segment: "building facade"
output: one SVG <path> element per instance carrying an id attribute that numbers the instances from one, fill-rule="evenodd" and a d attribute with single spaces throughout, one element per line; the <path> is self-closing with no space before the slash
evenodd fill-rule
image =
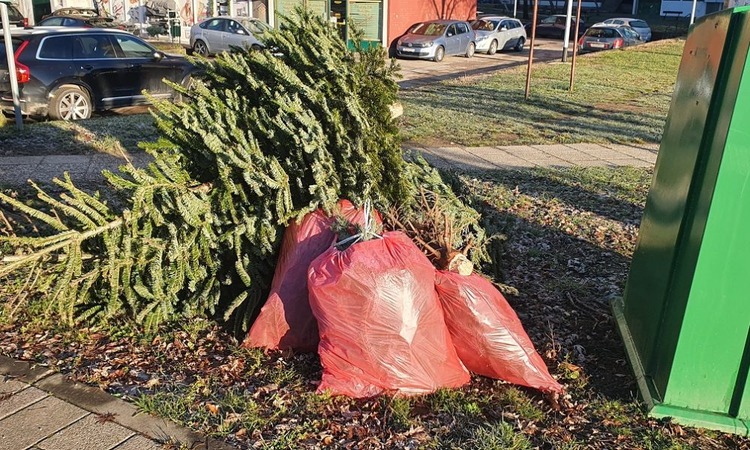
<path id="1" fill-rule="evenodd" d="M 423 21 L 437 19 L 455 19 L 468 20 L 476 18 L 477 0 L 244 0 L 240 1 L 234 0 L 15 0 L 20 10 L 32 25 L 47 14 L 61 7 L 95 7 L 120 21 L 143 23 L 146 28 L 151 17 L 148 12 L 156 10 L 174 17 L 183 40 L 188 37 L 190 26 L 208 17 L 216 15 L 228 15 L 259 18 L 273 26 L 282 24 L 285 16 L 291 15 L 296 7 L 303 7 L 319 14 L 336 25 L 345 39 L 350 39 L 353 25 L 362 31 L 366 41 L 389 47 L 413 24 Z"/>

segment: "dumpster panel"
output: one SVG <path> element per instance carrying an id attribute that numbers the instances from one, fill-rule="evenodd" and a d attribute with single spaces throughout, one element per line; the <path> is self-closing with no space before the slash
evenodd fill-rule
<path id="1" fill-rule="evenodd" d="M 692 28 L 684 49 L 672 102 L 656 164 L 654 176 L 647 200 L 625 292 L 624 316 L 641 364 L 645 369 L 648 381 L 653 383 L 652 389 L 661 393 L 666 387 L 666 377 L 654 377 L 654 349 L 667 305 L 668 295 L 685 217 L 695 169 L 699 159 L 700 147 L 706 128 L 711 100 L 718 75 L 721 50 L 724 46 L 732 12 L 728 10 L 704 18 Z M 662 333 L 660 347 L 676 347 L 676 333 Z M 681 320 L 685 306 L 683 301 L 670 305 L 670 314 Z M 666 360 L 656 359 L 659 363 L 671 365 L 671 355 Z"/>

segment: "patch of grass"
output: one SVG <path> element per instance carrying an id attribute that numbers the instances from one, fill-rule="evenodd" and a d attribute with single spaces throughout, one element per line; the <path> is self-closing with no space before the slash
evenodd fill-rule
<path id="1" fill-rule="evenodd" d="M 405 111 L 402 122 L 405 137 L 412 143 L 426 145 L 460 144 L 470 146 L 591 142 L 604 143 L 659 142 L 671 99 L 684 41 L 670 40 L 651 43 L 619 51 L 611 51 L 585 55 L 578 59 L 576 84 L 573 93 L 568 91 L 570 64 L 548 63 L 536 65 L 532 73 L 531 98 L 524 101 L 525 67 L 504 70 L 488 77 L 453 80 L 400 92 Z"/>
<path id="2" fill-rule="evenodd" d="M 484 401 L 479 398 L 464 391 L 455 389 L 439 389 L 438 391 L 425 397 L 426 402 L 433 411 L 452 415 L 462 415 L 471 418 L 478 417 L 481 413 Z"/>
<path id="3" fill-rule="evenodd" d="M 62 121 L 51 121 L 25 124 L 23 130 L 17 131 L 10 121 L 0 128 L 0 156 L 103 153 L 119 156 L 124 152 L 139 152 L 138 142 L 156 141 L 157 135 L 151 114 L 114 115 L 110 114 L 81 121 L 70 122 Z"/>
<path id="4" fill-rule="evenodd" d="M 499 401 L 504 407 L 513 412 L 523 419 L 537 421 L 543 420 L 545 416 L 543 411 L 535 404 L 529 396 L 519 389 L 510 385 L 508 388 L 504 390 L 500 396 Z"/>
<path id="5" fill-rule="evenodd" d="M 383 397 L 384 408 L 387 412 L 387 416 L 390 420 L 390 425 L 396 429 L 401 430 L 408 429 L 411 424 L 412 401 L 406 397 L 396 397 Z"/>
<path id="6" fill-rule="evenodd" d="M 492 424 L 487 424 L 479 427 L 472 431 L 469 441 L 470 446 L 465 448 L 471 448 L 475 450 L 530 450 L 532 447 L 530 442 L 523 434 L 516 432 L 512 426 L 504 422 L 500 422 Z"/>

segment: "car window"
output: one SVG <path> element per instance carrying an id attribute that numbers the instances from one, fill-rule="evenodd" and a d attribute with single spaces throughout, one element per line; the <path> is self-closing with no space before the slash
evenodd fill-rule
<path id="1" fill-rule="evenodd" d="M 68 60 L 72 59 L 72 53 L 74 38 L 73 36 L 58 36 L 54 37 L 49 37 L 43 40 L 42 45 L 37 56 L 40 58 L 62 60 Z"/>
<path id="2" fill-rule="evenodd" d="M 155 52 L 155 50 L 139 39 L 133 36 L 122 34 L 118 34 L 114 37 L 119 46 L 125 58 L 152 58 Z"/>
<path id="3" fill-rule="evenodd" d="M 565 20 L 567 20 L 563 17 L 558 17 L 555 23 L 558 25 L 565 25 Z"/>
<path id="4" fill-rule="evenodd" d="M 0 37 L 0 61 L 5 62 L 6 60 L 5 42 L 1 35 Z M 11 40 L 12 48 L 14 53 L 20 47 L 24 40 L 12 38 Z"/>
<path id="5" fill-rule="evenodd" d="M 243 20 L 242 25 L 251 33 L 255 35 L 261 34 L 269 30 L 271 28 L 266 24 L 256 20 Z"/>
<path id="6" fill-rule="evenodd" d="M 225 20 L 221 19 L 211 19 L 201 24 L 201 28 L 213 31 L 223 31 L 225 28 Z"/>
<path id="7" fill-rule="evenodd" d="M 41 26 L 61 26 L 64 19 L 59 17 L 52 17 L 54 18 L 49 18 L 41 21 L 38 25 Z"/>
<path id="8" fill-rule="evenodd" d="M 557 19 L 555 16 L 551 16 L 546 18 L 541 21 L 542 24 L 553 24 L 555 23 Z"/>
<path id="9" fill-rule="evenodd" d="M 636 28 L 649 28 L 648 24 L 644 21 L 638 20 L 632 20 L 634 21 L 630 21 L 630 26 Z"/>
<path id="10" fill-rule="evenodd" d="M 472 23 L 472 29 L 479 31 L 493 31 L 497 25 L 497 21 L 481 20 L 477 20 Z"/>
<path id="11" fill-rule="evenodd" d="M 458 34 L 462 34 L 470 32 L 469 31 L 469 27 L 464 23 L 457 23 L 456 26 Z"/>
<path id="12" fill-rule="evenodd" d="M 590 28 L 585 32 L 586 36 L 597 38 L 613 38 L 618 37 L 618 33 L 612 28 Z"/>
<path id="13" fill-rule="evenodd" d="M 430 23 L 421 23 L 412 28 L 411 33 L 412 34 L 428 36 L 442 36 L 446 29 L 446 24 Z"/>
<path id="14" fill-rule="evenodd" d="M 84 35 L 76 36 L 73 46 L 73 59 L 113 59 L 117 58 L 115 47 L 108 35 Z"/>
<path id="15" fill-rule="evenodd" d="M 24 18 L 22 14 L 20 12 L 15 6 L 11 5 L 7 5 L 8 17 L 8 18 L 10 22 L 15 22 L 22 21 Z"/>
<path id="16" fill-rule="evenodd" d="M 456 35 L 456 28 L 455 24 L 451 24 L 448 28 L 447 32 L 447 36 L 452 36 Z"/>
<path id="17" fill-rule="evenodd" d="M 63 26 L 84 26 L 84 25 L 83 21 L 77 19 L 69 18 L 63 18 L 62 23 Z"/>

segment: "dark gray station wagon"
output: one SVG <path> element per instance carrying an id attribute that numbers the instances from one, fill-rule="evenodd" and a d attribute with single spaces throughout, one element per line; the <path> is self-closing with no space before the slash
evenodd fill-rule
<path id="1" fill-rule="evenodd" d="M 196 68 L 184 58 L 164 54 L 137 37 L 124 31 L 87 28 L 47 27 L 12 31 L 12 40 L 23 115 L 35 117 L 48 116 L 53 119 L 75 120 L 89 118 L 94 111 L 148 103 L 144 90 L 157 98 L 171 98 L 175 96 L 173 89 L 165 83 L 164 79 L 187 85 Z M 6 112 L 13 112 L 13 107 L 4 42 L 0 37 L 0 106 Z"/>

